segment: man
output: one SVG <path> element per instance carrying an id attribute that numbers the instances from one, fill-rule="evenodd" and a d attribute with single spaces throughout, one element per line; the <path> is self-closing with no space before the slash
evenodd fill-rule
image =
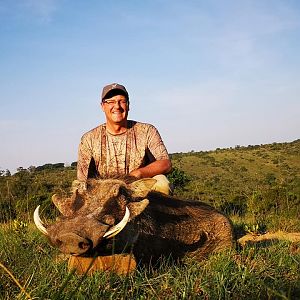
<path id="1" fill-rule="evenodd" d="M 91 130 L 83 135 L 80 142 L 79 149 L 77 169 L 77 180 L 84 183 L 89 177 L 114 177 L 124 175 L 130 175 L 139 178 L 153 177 L 160 174 L 167 174 L 171 169 L 171 163 L 165 146 L 156 128 L 152 125 L 134 121 L 127 119 L 129 110 L 129 96 L 125 86 L 116 83 L 107 85 L 103 88 L 101 100 L 101 107 L 106 119 L 105 123 Z M 166 180 L 165 177 L 158 176 L 159 179 Z"/>

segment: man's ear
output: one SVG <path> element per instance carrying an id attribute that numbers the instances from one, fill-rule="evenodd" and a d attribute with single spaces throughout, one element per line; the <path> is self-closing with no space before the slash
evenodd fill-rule
<path id="1" fill-rule="evenodd" d="M 137 216 L 143 212 L 148 205 L 149 204 L 149 200 L 147 199 L 143 199 L 142 201 L 136 202 L 131 202 L 127 205 L 129 209 L 130 213 L 130 220 L 134 219 Z"/>
<path id="2" fill-rule="evenodd" d="M 101 100 L 100 105 L 102 110 L 104 113 L 104 104 Z"/>
<path id="3" fill-rule="evenodd" d="M 133 182 L 129 184 L 128 185 L 130 191 L 131 189 L 132 193 L 132 197 L 146 198 L 147 194 L 149 193 L 151 189 L 157 181 L 156 179 L 150 178 L 145 178 Z"/>

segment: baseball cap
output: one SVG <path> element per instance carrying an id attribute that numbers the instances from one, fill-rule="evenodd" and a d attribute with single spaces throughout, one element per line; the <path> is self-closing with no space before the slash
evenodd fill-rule
<path id="1" fill-rule="evenodd" d="M 129 97 L 128 93 L 126 89 L 123 85 L 117 83 L 113 83 L 108 85 L 107 85 L 103 88 L 102 95 L 102 102 L 105 98 L 106 99 L 118 94 L 118 93 L 125 96 L 128 100 L 129 98 Z"/>

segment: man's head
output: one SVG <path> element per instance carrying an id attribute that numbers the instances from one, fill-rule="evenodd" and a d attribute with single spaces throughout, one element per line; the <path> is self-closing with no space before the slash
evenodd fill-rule
<path id="1" fill-rule="evenodd" d="M 129 96 L 126 88 L 122 85 L 116 83 L 112 83 L 104 87 L 102 93 L 101 99 L 102 99 L 101 105 L 102 109 L 105 114 L 107 123 L 125 125 L 127 121 L 127 119 L 129 108 Z"/>

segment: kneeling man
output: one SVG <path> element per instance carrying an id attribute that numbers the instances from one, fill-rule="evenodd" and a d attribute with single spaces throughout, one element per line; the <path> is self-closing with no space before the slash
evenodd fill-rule
<path id="1" fill-rule="evenodd" d="M 138 178 L 145 178 L 154 177 L 158 181 L 155 189 L 159 190 L 165 193 L 169 191 L 169 186 L 166 178 L 163 174 L 170 172 L 172 165 L 166 148 L 157 129 L 153 125 L 130 120 L 128 120 L 129 104 L 129 96 L 125 86 L 116 83 L 107 85 L 103 89 L 101 99 L 101 108 L 105 115 L 106 122 L 89 131 L 82 136 L 79 148 L 77 170 L 77 180 L 81 183 L 83 189 L 85 183 L 88 178 L 99 177 L 115 177 L 125 175 L 129 175 Z"/>

